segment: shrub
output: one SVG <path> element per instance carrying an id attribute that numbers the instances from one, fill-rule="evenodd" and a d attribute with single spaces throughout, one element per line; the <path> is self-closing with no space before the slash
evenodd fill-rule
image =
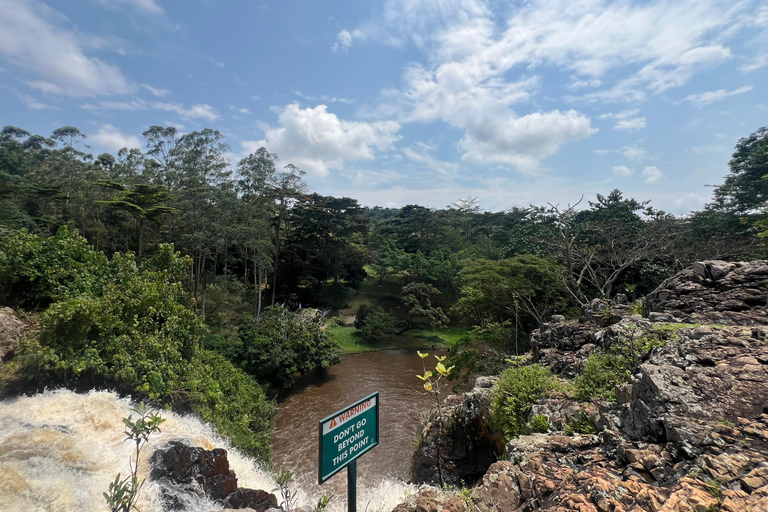
<path id="1" fill-rule="evenodd" d="M 529 423 L 528 427 L 531 432 L 535 432 L 544 433 L 548 432 L 549 428 L 546 416 L 542 414 L 540 414 L 532 417 Z"/>
<path id="2" fill-rule="evenodd" d="M 616 387 L 627 382 L 651 350 L 656 347 L 662 346 L 666 343 L 663 333 L 655 332 L 646 336 L 638 337 L 631 336 L 615 341 L 607 351 L 598 351 L 589 356 L 585 362 L 583 372 L 575 381 L 576 397 L 583 400 L 597 398 L 616 402 Z"/>
<path id="3" fill-rule="evenodd" d="M 533 404 L 541 400 L 553 389 L 557 387 L 557 383 L 548 368 L 537 365 L 509 368 L 503 372 L 491 392 L 491 416 L 493 428 L 504 436 L 505 441 L 528 432 L 526 423 Z"/>
<path id="4" fill-rule="evenodd" d="M 270 442 L 273 428 L 274 406 L 266 397 L 262 389 L 253 379 L 217 353 L 201 348 L 183 378 L 183 388 L 186 392 L 179 397 L 185 403 L 204 420 L 210 422 L 240 450 L 253 455 L 266 462 L 270 461 Z"/>
<path id="5" fill-rule="evenodd" d="M 238 358 L 241 368 L 261 382 L 286 388 L 293 384 L 297 371 L 302 374 L 317 369 L 326 369 L 341 361 L 341 350 L 320 327 L 319 320 L 309 317 L 302 317 L 280 307 L 273 307 L 264 309 L 262 318 L 252 318 L 244 322 L 239 332 L 242 343 L 242 350 Z"/>
<path id="6" fill-rule="evenodd" d="M 361 335 L 368 340 L 372 340 L 393 334 L 395 330 L 394 322 L 391 316 L 380 307 L 374 309 L 364 305 L 358 309 L 355 321 L 355 327 L 360 330 Z"/>

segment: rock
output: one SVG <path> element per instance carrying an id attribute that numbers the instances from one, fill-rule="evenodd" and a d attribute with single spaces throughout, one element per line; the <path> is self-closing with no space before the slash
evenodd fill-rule
<path id="1" fill-rule="evenodd" d="M 473 483 L 478 480 L 503 449 L 503 444 L 499 435 L 491 432 L 489 428 L 490 389 L 497 378 L 479 377 L 472 391 L 459 395 L 451 395 L 445 399 L 441 418 L 434 409 L 422 431 L 422 438 L 419 446 L 412 458 L 411 479 L 414 483 L 424 483 L 439 484 L 437 452 L 439 445 L 444 483 L 451 485 L 460 485 L 464 482 Z"/>
<path id="2" fill-rule="evenodd" d="M 244 488 L 240 488 L 229 494 L 224 501 L 225 505 L 234 509 L 242 509 L 246 508 L 255 510 L 257 512 L 264 512 L 268 509 L 278 507 L 278 502 L 276 496 L 263 490 L 256 490 Z"/>
<path id="3" fill-rule="evenodd" d="M 694 263 L 692 267 L 668 279 L 646 298 L 645 306 L 647 311 L 669 314 L 685 323 L 704 323 L 730 325 L 768 325 L 768 316 L 765 311 L 768 300 L 768 261 L 730 262 L 714 260 Z"/>
<path id="4" fill-rule="evenodd" d="M 170 481 L 176 483 L 199 488 L 207 497 L 216 500 L 222 500 L 237 489 L 237 479 L 233 471 L 229 469 L 226 450 L 218 449 L 208 451 L 198 447 L 193 447 L 185 442 L 171 441 L 167 449 L 157 449 L 150 458 L 151 471 L 150 478 L 156 481 Z"/>
<path id="5" fill-rule="evenodd" d="M 150 458 L 150 478 L 161 485 L 161 494 L 166 510 L 183 510 L 187 507 L 185 496 L 189 494 L 206 497 L 219 503 L 227 509 L 244 509 L 264 512 L 271 508 L 278 508 L 277 498 L 272 494 L 265 491 L 237 487 L 237 479 L 234 471 L 230 470 L 226 450 L 216 449 L 209 451 L 199 447 L 193 447 L 186 441 L 170 441 L 166 446 L 155 451 Z"/>
<path id="6" fill-rule="evenodd" d="M 0 365 L 6 360 L 13 356 L 18 348 L 21 335 L 24 329 L 24 323 L 18 319 L 12 309 L 5 307 L 0 308 Z"/>

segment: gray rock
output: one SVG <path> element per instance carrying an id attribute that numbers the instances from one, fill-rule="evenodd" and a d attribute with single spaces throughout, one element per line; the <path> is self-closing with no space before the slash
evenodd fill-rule
<path id="1" fill-rule="evenodd" d="M 20 338 L 24 328 L 24 323 L 18 319 L 12 309 L 5 307 L 0 308 L 0 366 L 4 361 L 13 356 L 19 345 Z"/>

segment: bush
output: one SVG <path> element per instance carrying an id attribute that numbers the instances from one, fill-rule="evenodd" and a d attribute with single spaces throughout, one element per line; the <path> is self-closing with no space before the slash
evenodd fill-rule
<path id="1" fill-rule="evenodd" d="M 297 315 L 280 307 L 271 307 L 264 310 L 261 318 L 246 320 L 240 328 L 240 338 L 242 342 L 242 349 L 238 358 L 240 367 L 260 382 L 286 388 L 292 386 L 297 372 L 304 374 L 315 369 L 326 369 L 341 361 L 341 350 L 320 327 L 319 320 L 306 316 Z"/>
<path id="2" fill-rule="evenodd" d="M 357 312 L 354 326 L 360 330 L 361 335 L 368 340 L 372 340 L 393 334 L 395 330 L 394 322 L 391 316 L 380 307 L 374 309 L 365 305 L 361 305 Z"/>
<path id="3" fill-rule="evenodd" d="M 271 450 L 270 443 L 273 429 L 274 405 L 266 398 L 262 389 L 253 379 L 220 355 L 208 350 L 201 349 L 191 363 L 183 379 L 183 387 L 186 391 L 185 401 L 192 410 L 201 416 L 203 420 L 210 422 L 240 450 L 253 455 L 266 462 L 270 461 Z"/>
<path id="4" fill-rule="evenodd" d="M 553 389 L 557 387 L 557 382 L 548 368 L 537 365 L 509 368 L 503 372 L 491 392 L 491 416 L 493 428 L 504 436 L 505 441 L 523 434 L 528 433 L 527 420 L 533 404 L 541 400 Z"/>
<path id="5" fill-rule="evenodd" d="M 651 350 L 656 347 L 663 346 L 665 342 L 663 333 L 652 333 L 646 336 L 636 338 L 632 336 L 614 342 L 607 351 L 598 351 L 590 355 L 585 362 L 582 374 L 578 376 L 575 383 L 576 391 L 576 398 L 583 400 L 595 398 L 611 401 L 616 401 L 616 387 L 627 382 Z"/>
<path id="6" fill-rule="evenodd" d="M 179 385 L 179 380 L 206 330 L 203 320 L 184 305 L 187 296 L 180 283 L 172 280 L 178 272 L 178 265 L 188 263 L 167 245 L 161 247 L 158 254 L 139 269 L 132 255 L 122 256 L 118 254 L 95 269 L 99 278 L 86 290 L 73 297 L 54 302 L 41 317 L 40 351 L 29 355 L 25 362 L 26 366 L 40 377 L 66 382 L 73 380 L 106 380 L 129 392 L 137 391 L 151 398 L 168 398 Z"/>

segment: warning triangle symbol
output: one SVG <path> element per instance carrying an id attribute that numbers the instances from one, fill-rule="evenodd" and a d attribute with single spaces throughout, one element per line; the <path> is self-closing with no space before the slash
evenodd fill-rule
<path id="1" fill-rule="evenodd" d="M 334 428 L 337 424 L 336 419 L 334 418 L 331 423 L 329 428 Z"/>

